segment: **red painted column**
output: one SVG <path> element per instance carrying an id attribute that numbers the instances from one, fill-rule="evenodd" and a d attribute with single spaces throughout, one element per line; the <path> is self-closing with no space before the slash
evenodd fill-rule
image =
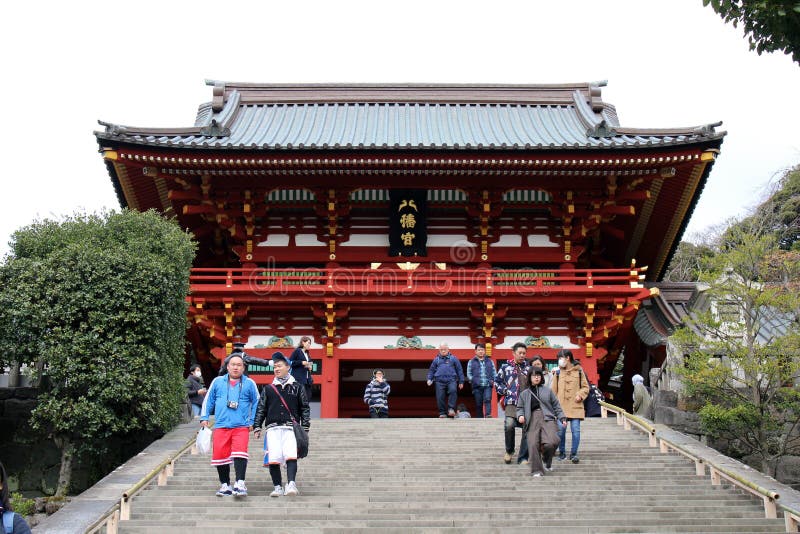
<path id="1" fill-rule="evenodd" d="M 333 357 L 324 357 L 321 381 L 321 418 L 337 418 L 339 415 L 339 360 L 335 353 Z"/>
<path id="2" fill-rule="evenodd" d="M 579 349 L 573 349 L 573 353 L 576 358 L 580 360 L 580 364 L 590 382 L 597 384 L 599 376 L 597 369 L 597 356 L 598 349 L 594 347 L 592 356 L 586 356 L 586 347 L 582 347 Z"/>

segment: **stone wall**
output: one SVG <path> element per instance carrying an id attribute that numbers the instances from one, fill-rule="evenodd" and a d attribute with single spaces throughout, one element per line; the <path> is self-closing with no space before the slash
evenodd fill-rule
<path id="1" fill-rule="evenodd" d="M 681 432 L 701 441 L 705 443 L 705 436 L 701 429 L 699 415 L 695 412 L 686 410 L 684 406 L 679 407 L 679 396 L 677 392 L 668 390 L 663 390 L 657 388 L 653 390 L 654 422 L 667 425 L 674 430 Z"/>
<path id="2" fill-rule="evenodd" d="M 0 434 L 0 459 L 6 468 L 9 478 L 9 487 L 12 492 L 20 491 L 28 495 L 54 495 L 58 479 L 60 464 L 60 452 L 52 440 L 48 440 L 32 430 L 29 424 L 30 413 L 37 405 L 38 389 L 30 387 L 11 388 L 3 387 L 0 391 L 0 426 L 3 430 Z M 82 482 L 78 476 L 76 483 Z"/>
<path id="3" fill-rule="evenodd" d="M 714 440 L 704 434 L 701 428 L 699 415 L 690 408 L 677 392 L 655 388 L 653 392 L 654 411 L 655 415 L 654 422 L 658 424 L 664 424 L 675 430 L 691 436 L 702 443 L 727 454 L 728 445 L 725 441 Z M 781 459 L 776 468 L 775 479 L 796 489 L 800 490 L 800 456 L 786 456 Z M 738 458 L 742 462 L 746 463 L 755 469 L 761 470 L 760 462 L 746 458 Z"/>
<path id="4" fill-rule="evenodd" d="M 37 406 L 38 389 L 30 387 L 20 387 L 14 388 L 0 387 L 0 458 L 9 476 L 9 487 L 12 492 L 21 492 L 27 496 L 54 495 L 57 486 L 61 459 L 61 452 L 52 439 L 40 432 L 34 431 L 29 424 L 31 411 Z M 109 443 L 109 454 L 99 458 L 95 457 L 84 462 L 79 459 L 74 465 L 69 493 L 77 494 L 92 486 L 97 481 L 164 434 L 156 432 L 141 432 L 133 435 L 116 438 Z M 184 420 L 189 406 L 184 406 L 183 412 Z"/>
<path id="5" fill-rule="evenodd" d="M 791 486 L 796 490 L 800 490 L 800 456 L 788 456 L 781 459 L 777 466 L 775 478 L 784 483 Z"/>

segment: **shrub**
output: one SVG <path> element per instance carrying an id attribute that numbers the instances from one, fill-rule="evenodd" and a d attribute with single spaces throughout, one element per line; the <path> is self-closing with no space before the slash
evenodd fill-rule
<path id="1" fill-rule="evenodd" d="M 30 516 L 34 514 L 35 510 L 35 503 L 34 499 L 26 498 L 21 493 L 15 492 L 10 495 L 11 504 L 15 512 L 23 516 Z"/>

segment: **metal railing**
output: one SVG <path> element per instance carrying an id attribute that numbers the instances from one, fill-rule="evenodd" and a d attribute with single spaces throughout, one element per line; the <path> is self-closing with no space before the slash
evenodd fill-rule
<path id="1" fill-rule="evenodd" d="M 194 437 L 178 450 L 163 461 L 129 489 L 123 493 L 119 501 L 86 529 L 83 534 L 98 534 L 102 532 L 106 534 L 117 534 L 120 521 L 130 520 L 131 504 L 131 499 L 157 477 L 157 485 L 161 486 L 166 485 L 168 477 L 173 475 L 175 462 L 189 450 L 193 455 L 198 453 L 195 445 L 196 437 Z"/>
<path id="2" fill-rule="evenodd" d="M 635 426 L 648 434 L 650 447 L 659 446 L 661 453 L 676 452 L 695 462 L 696 476 L 705 476 L 705 466 L 708 466 L 712 485 L 720 485 L 723 479 L 763 500 L 765 517 L 769 519 L 777 519 L 777 510 L 781 509 L 784 514 L 787 532 L 798 532 L 800 525 L 800 508 L 787 504 L 779 503 L 780 495 L 776 492 L 762 486 L 705 458 L 701 458 L 686 448 L 663 437 L 657 435 L 657 429 L 647 420 L 636 416 L 617 406 L 601 401 L 601 417 L 608 417 L 608 411 L 615 412 L 617 424 L 623 426 L 625 430 L 630 430 L 631 426 Z"/>

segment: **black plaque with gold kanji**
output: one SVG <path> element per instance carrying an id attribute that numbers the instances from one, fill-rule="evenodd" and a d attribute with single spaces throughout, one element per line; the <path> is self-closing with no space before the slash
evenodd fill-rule
<path id="1" fill-rule="evenodd" d="M 390 245 L 389 256 L 427 256 L 427 189 L 391 189 L 389 193 L 390 201 L 389 214 L 390 222 L 389 239 Z"/>

